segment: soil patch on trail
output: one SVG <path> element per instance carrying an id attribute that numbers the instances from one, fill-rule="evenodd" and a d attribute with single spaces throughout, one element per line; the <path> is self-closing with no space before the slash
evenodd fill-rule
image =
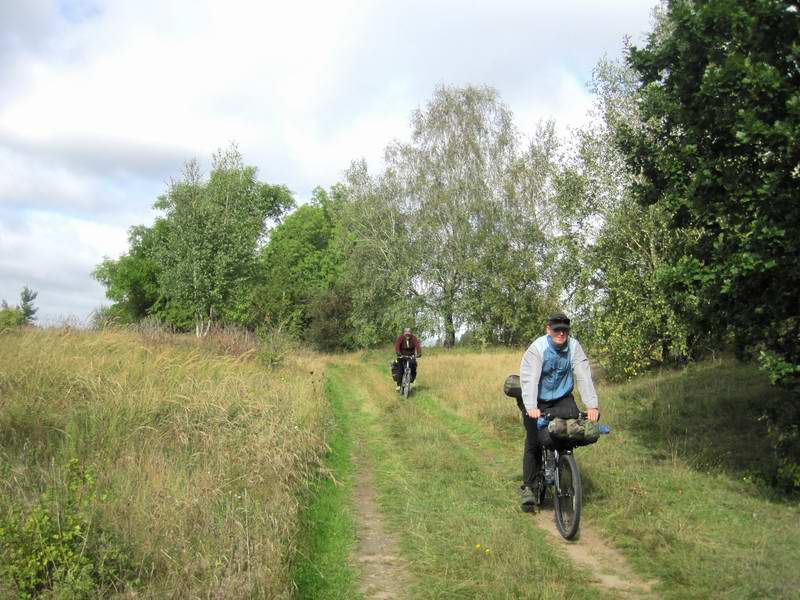
<path id="1" fill-rule="evenodd" d="M 352 559 L 362 575 L 359 590 L 367 600 L 394 600 L 407 598 L 410 579 L 407 562 L 401 558 L 397 542 L 386 530 L 382 516 L 377 504 L 377 496 L 373 481 L 371 466 L 360 451 L 354 458 L 355 472 L 355 480 L 353 494 L 356 513 L 357 543 Z"/>
<path id="2" fill-rule="evenodd" d="M 585 569 L 594 584 L 603 589 L 614 592 L 619 598 L 642 599 L 657 599 L 661 597 L 652 589 L 656 582 L 642 580 L 633 573 L 624 556 L 620 551 L 607 544 L 591 529 L 582 524 L 579 532 L 579 536 L 574 542 L 562 539 L 555 526 L 553 509 L 545 506 L 533 516 L 535 523 L 548 534 L 553 544 L 561 550 L 580 568 Z"/>

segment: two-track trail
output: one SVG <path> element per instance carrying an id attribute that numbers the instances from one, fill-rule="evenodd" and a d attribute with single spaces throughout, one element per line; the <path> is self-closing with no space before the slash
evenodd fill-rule
<path id="1" fill-rule="evenodd" d="M 358 541 L 351 556 L 364 598 L 658 598 L 651 583 L 638 578 L 620 553 L 584 524 L 579 541 L 567 544 L 556 534 L 550 509 L 534 516 L 521 513 L 518 506 L 519 448 L 513 448 L 451 412 L 421 381 L 407 401 L 397 395 L 384 367 L 362 356 L 343 357 L 328 373 L 347 394 L 346 409 L 352 412 L 356 473 L 353 497 Z"/>

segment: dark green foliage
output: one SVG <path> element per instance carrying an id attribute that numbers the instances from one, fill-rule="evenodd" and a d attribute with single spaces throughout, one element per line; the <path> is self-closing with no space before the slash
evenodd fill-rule
<path id="1" fill-rule="evenodd" d="M 319 349 L 325 351 L 348 349 L 355 347 L 352 328 L 350 324 L 350 316 L 352 312 L 352 300 L 350 294 L 339 285 L 317 294 L 308 307 L 308 314 L 311 321 L 305 337 Z"/>
<path id="2" fill-rule="evenodd" d="M 269 243 L 262 251 L 259 260 L 259 283 L 256 289 L 254 302 L 258 313 L 275 323 L 281 323 L 292 336 L 301 337 L 308 328 L 310 321 L 309 307 L 316 297 L 328 289 L 337 278 L 341 263 L 341 258 L 333 247 L 334 225 L 329 212 L 321 203 L 317 202 L 300 207 L 287 217 L 271 234 Z"/>
<path id="3" fill-rule="evenodd" d="M 33 302 L 39 294 L 26 286 L 25 285 L 20 295 L 20 303 L 19 308 L 23 313 L 25 324 L 32 324 L 36 319 L 35 314 L 38 310 L 38 308 L 34 307 Z"/>
<path id="4" fill-rule="evenodd" d="M 121 591 L 134 581 L 126 584 L 125 578 L 133 573 L 131 562 L 109 533 L 103 530 L 97 520 L 97 504 L 103 500 L 96 495 L 94 477 L 90 469 L 83 468 L 74 458 L 69 464 L 66 480 L 45 491 L 38 503 L 25 514 L 14 511 L 0 515 L 0 576 L 6 585 L 12 585 L 19 598 L 33 598 L 48 591 L 58 598 L 86 598 L 115 591 Z"/>
<path id="5" fill-rule="evenodd" d="M 160 312 L 158 308 L 166 303 L 162 297 L 159 281 L 161 269 L 155 255 L 156 246 L 164 242 L 168 225 L 164 219 L 157 219 L 152 227 L 137 225 L 129 230 L 129 251 L 116 260 L 106 259 L 93 271 L 93 276 L 106 287 L 106 296 L 116 303 L 105 311 L 105 320 L 123 323 L 133 323 L 150 314 Z"/>
<path id="6" fill-rule="evenodd" d="M 798 305 L 800 274 L 796 258 L 800 253 L 800 204 L 797 193 L 800 173 L 800 83 L 798 31 L 800 16 L 794 2 L 765 0 L 743 3 L 733 0 L 669 1 L 665 26 L 651 36 L 645 49 L 631 48 L 629 64 L 641 74 L 641 127 L 623 127 L 619 142 L 636 177 L 634 192 L 642 204 L 659 204 L 668 212 L 672 228 L 697 230 L 699 236 L 664 276 L 673 294 L 696 294 L 701 311 L 695 327 L 722 336 L 730 332 L 741 356 L 758 355 L 774 381 L 792 386 L 800 382 L 800 310 Z"/>

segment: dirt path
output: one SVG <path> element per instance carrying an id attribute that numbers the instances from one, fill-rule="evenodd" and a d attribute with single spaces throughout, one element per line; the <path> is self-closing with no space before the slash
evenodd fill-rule
<path id="1" fill-rule="evenodd" d="M 635 575 L 621 552 L 603 541 L 599 535 L 584 524 L 581 525 L 578 539 L 571 542 L 564 540 L 555 528 L 553 508 L 545 507 L 533 516 L 536 525 L 548 532 L 552 544 L 563 550 L 575 564 L 589 573 L 591 580 L 596 586 L 614 593 L 621 598 L 659 598 L 660 596 L 651 589 L 656 582 L 642 580 Z"/>
<path id="2" fill-rule="evenodd" d="M 546 505 L 533 516 L 534 523 L 548 534 L 551 544 L 559 548 L 580 568 L 589 573 L 589 579 L 595 586 L 613 593 L 619 598 L 628 599 L 657 599 L 661 597 L 652 589 L 658 581 L 645 581 L 636 575 L 621 552 L 603 540 L 601 536 L 589 526 L 583 523 L 575 540 L 567 541 L 558 533 L 554 521 L 554 511 L 551 504 Z M 501 467 L 507 457 L 500 457 L 491 449 L 485 448 L 477 441 L 452 432 L 456 436 L 461 437 L 461 444 L 481 456 L 484 470 L 496 474 Z"/>
<path id="3" fill-rule="evenodd" d="M 354 459 L 356 474 L 354 497 L 357 513 L 358 544 L 353 557 L 362 574 L 360 590 L 366 599 L 391 599 L 410 598 L 409 584 L 412 580 L 407 562 L 401 556 L 397 542 L 388 534 L 376 500 L 377 493 L 372 478 L 372 468 L 357 440 Z M 622 553 L 606 542 L 588 524 L 582 523 L 578 540 L 569 543 L 560 536 L 554 524 L 552 506 L 545 506 L 543 510 L 532 516 L 533 523 L 547 533 L 549 544 L 556 548 L 587 575 L 587 579 L 591 584 L 615 597 L 625 599 L 656 599 L 660 597 L 653 589 L 656 582 L 643 580 L 635 574 Z M 454 420 L 444 419 L 434 411 L 426 410 L 428 416 L 446 429 L 460 445 L 481 458 L 477 463 L 487 476 L 496 480 L 500 489 L 509 485 L 504 474 L 515 470 L 517 451 L 487 447 L 480 437 L 466 435 L 453 426 Z M 372 373 L 358 382 L 368 397 L 374 397 L 381 386 L 379 381 L 370 381 Z M 516 494 L 509 489 L 509 501 L 517 502 Z M 375 409 L 368 404 L 362 408 L 368 411 Z M 518 518 L 523 519 L 531 517 L 520 513 Z"/>
<path id="4" fill-rule="evenodd" d="M 377 495 L 372 476 L 372 467 L 363 456 L 363 452 L 358 447 L 354 462 L 356 471 L 354 491 L 354 497 L 358 543 L 353 558 L 362 575 L 359 590 L 367 600 L 394 600 L 406 598 L 410 578 L 407 564 L 401 557 L 396 540 L 389 534 L 384 526 L 383 517 L 377 505 Z"/>

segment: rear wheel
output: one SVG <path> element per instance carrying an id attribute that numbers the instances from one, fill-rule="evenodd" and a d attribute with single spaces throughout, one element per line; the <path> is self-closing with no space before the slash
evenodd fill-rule
<path id="1" fill-rule="evenodd" d="M 579 471 L 574 456 L 570 453 L 560 454 L 558 461 L 556 484 L 554 496 L 555 522 L 560 534 L 566 539 L 571 539 L 577 534 L 580 522 L 582 502 L 582 485 Z"/>

